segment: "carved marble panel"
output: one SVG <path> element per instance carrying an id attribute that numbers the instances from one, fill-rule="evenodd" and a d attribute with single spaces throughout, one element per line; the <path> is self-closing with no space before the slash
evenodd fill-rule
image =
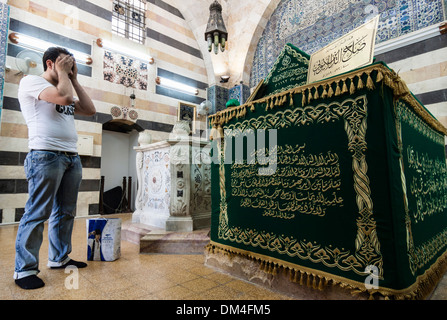
<path id="1" fill-rule="evenodd" d="M 144 168 L 143 185 L 143 197 L 142 197 L 144 208 L 161 213 L 169 214 L 170 192 L 171 188 L 170 163 L 170 152 L 169 148 L 162 148 L 164 149 L 155 150 L 144 153 L 144 157 L 143 164 Z"/>

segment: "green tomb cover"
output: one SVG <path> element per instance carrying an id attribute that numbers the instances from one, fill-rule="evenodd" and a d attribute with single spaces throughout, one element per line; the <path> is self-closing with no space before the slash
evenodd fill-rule
<path id="1" fill-rule="evenodd" d="M 316 287 L 322 287 L 332 281 L 354 290 L 400 298 L 420 298 L 425 296 L 438 281 L 446 265 L 447 235 L 447 173 L 444 141 L 446 130 L 415 98 L 395 73 L 382 63 L 374 64 L 336 77 L 286 91 L 268 99 L 261 99 L 212 116 L 210 120 L 215 128 L 223 129 L 225 140 L 213 139 L 212 188 L 212 215 L 210 251 L 223 250 L 231 254 L 240 254 L 262 261 L 266 271 L 275 273 L 279 267 L 288 270 L 295 281 L 306 280 Z M 378 287 L 364 287 L 372 273 L 376 278 Z"/>
<path id="2" fill-rule="evenodd" d="M 264 80 L 263 84 L 255 98 L 255 99 L 259 99 L 263 97 L 276 94 L 289 89 L 307 84 L 307 79 L 310 56 L 306 53 L 300 50 L 288 42 L 278 57 L 269 74 Z"/>

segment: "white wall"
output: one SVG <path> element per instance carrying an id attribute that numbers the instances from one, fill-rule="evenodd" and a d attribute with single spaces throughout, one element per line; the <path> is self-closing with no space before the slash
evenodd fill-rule
<path id="1" fill-rule="evenodd" d="M 138 142 L 139 133 L 138 132 L 134 130 L 129 135 L 129 157 L 128 172 L 128 176 L 132 177 L 131 196 L 131 209 L 135 211 L 135 205 L 134 207 L 137 191 L 137 181 L 136 158 L 136 152 L 134 149 L 134 147 L 139 145 Z"/>

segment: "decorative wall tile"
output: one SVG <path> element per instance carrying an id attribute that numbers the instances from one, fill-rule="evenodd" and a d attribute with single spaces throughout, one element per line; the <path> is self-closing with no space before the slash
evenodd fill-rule
<path id="1" fill-rule="evenodd" d="M 381 13 L 376 43 L 378 43 L 392 39 L 443 21 L 444 17 L 443 0 L 327 0 L 323 1 L 305 0 L 282 0 L 271 17 L 258 44 L 251 73 L 250 87 L 256 86 L 260 80 L 266 77 L 286 43 L 291 43 L 306 53 L 311 54 L 338 38 L 364 23 L 377 13 Z"/>
<path id="2" fill-rule="evenodd" d="M 229 99 L 229 90 L 226 88 L 215 85 L 215 86 L 210 87 L 208 90 L 208 100 L 211 102 L 212 106 L 210 113 L 211 114 L 213 114 L 226 108 L 226 104 Z"/>
<path id="3" fill-rule="evenodd" d="M 104 51 L 104 80 L 114 83 L 121 84 L 127 87 L 136 88 L 142 90 L 147 90 L 148 76 L 148 67 L 147 63 L 142 62 L 136 59 L 124 56 L 120 54 Z"/>
<path id="4" fill-rule="evenodd" d="M 238 99 L 241 105 L 244 104 L 249 97 L 250 95 L 250 89 L 247 85 L 241 84 L 240 85 L 234 86 L 235 87 L 229 89 L 229 96 L 228 100 L 233 99 Z"/>
<path id="5" fill-rule="evenodd" d="M 1 113 L 3 106 L 3 91 L 4 87 L 5 67 L 6 60 L 7 44 L 7 39 L 9 20 L 9 6 L 6 4 L 0 2 L 0 119 L 1 117 Z"/>

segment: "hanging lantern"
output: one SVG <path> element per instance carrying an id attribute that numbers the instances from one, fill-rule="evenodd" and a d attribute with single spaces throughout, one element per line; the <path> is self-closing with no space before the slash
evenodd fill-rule
<path id="1" fill-rule="evenodd" d="M 211 52 L 214 44 L 214 53 L 217 54 L 219 46 L 222 52 L 225 52 L 226 43 L 228 35 L 222 16 L 222 7 L 217 0 L 216 0 L 209 6 L 210 12 L 210 16 L 208 21 L 207 28 L 205 34 L 205 39 L 208 43 L 208 51 Z"/>

